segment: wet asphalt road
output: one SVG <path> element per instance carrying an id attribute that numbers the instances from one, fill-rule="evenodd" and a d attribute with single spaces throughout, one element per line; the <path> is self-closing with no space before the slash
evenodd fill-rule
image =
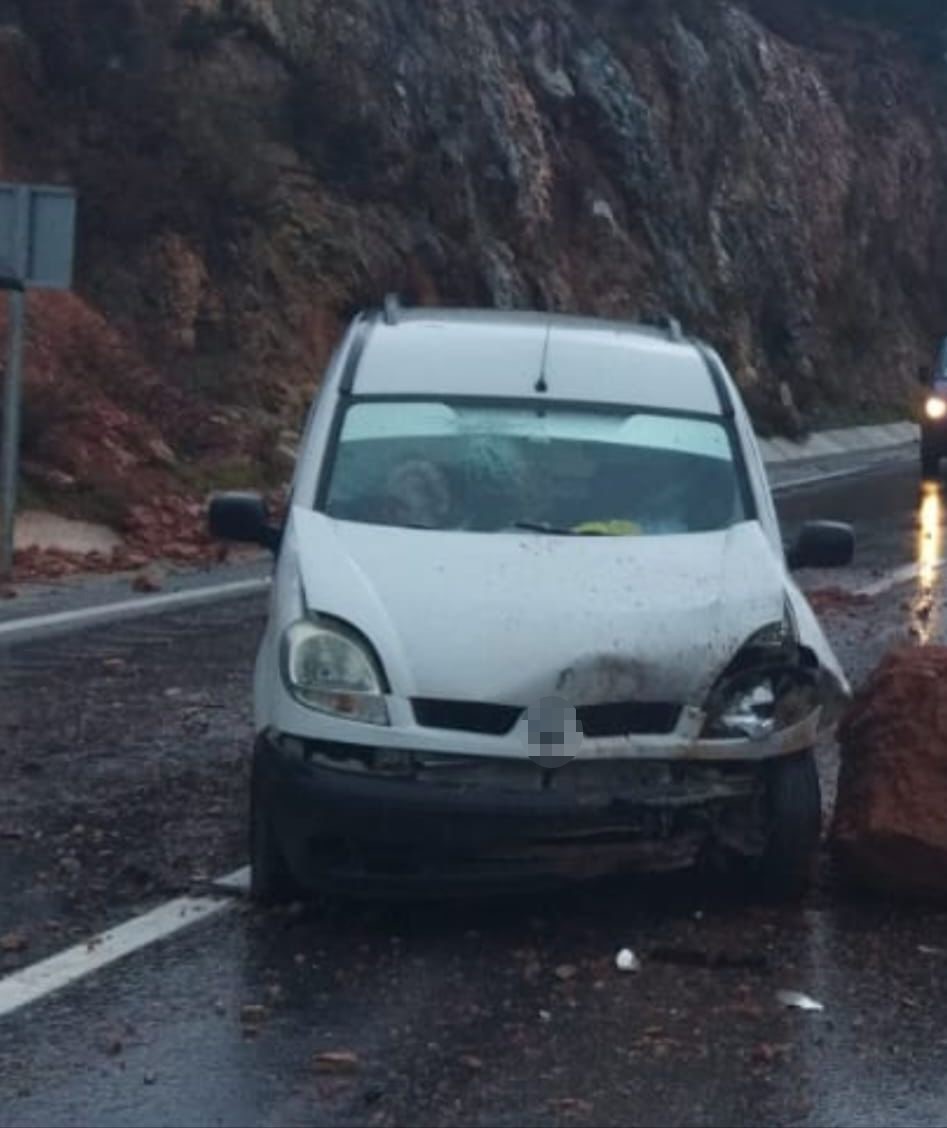
<path id="1" fill-rule="evenodd" d="M 692 879 L 620 881 L 511 901 L 388 906 L 324 902 L 266 914 L 239 903 L 218 920 L 148 949 L 60 994 L 0 1020 L 0 1125 L 659 1124 L 939 1125 L 947 1123 L 947 911 L 859 899 L 839 885 L 828 859 L 818 887 L 800 908 L 746 905 L 734 890 L 702 887 Z M 56 801 L 75 795 L 74 822 L 98 781 L 113 789 L 118 753 L 131 775 L 166 752 L 201 795 L 238 752 L 246 726 L 248 662 L 260 623 L 260 605 L 249 600 L 238 614 L 232 606 L 105 632 L 0 654 L 0 737 L 13 700 L 20 702 L 17 732 L 57 739 L 64 772 L 78 705 L 55 707 L 76 656 L 81 654 L 87 715 L 82 754 Z M 871 584 L 885 570 L 938 554 L 943 525 L 940 494 L 921 490 L 913 468 L 796 494 L 780 503 L 788 535 L 807 516 L 853 519 L 861 542 L 858 567 L 844 575 L 805 577 L 806 586 Z M 860 681 L 888 645 L 918 633 L 939 641 L 940 576 L 927 567 L 918 578 L 861 606 L 827 604 L 826 625 L 853 678 Z M 74 887 L 51 882 L 49 894 L 0 865 L 0 920 L 10 929 L 27 913 L 79 914 L 82 882 L 98 880 L 116 859 L 79 853 Z M 240 811 L 223 810 L 209 829 L 218 845 L 190 868 L 239 865 Z M 161 899 L 161 883 L 155 889 L 117 890 L 97 903 L 109 924 Z M 184 792 L 143 832 L 179 842 L 198 815 L 176 817 Z M 22 820 L 45 793 L 30 774 L 30 789 L 0 799 L 0 823 Z M 826 1005 L 822 1014 L 785 1010 L 774 997 L 783 988 L 803 990 Z M 325 1050 L 357 1054 L 353 1070 L 326 1075 L 314 1059 Z M 182 687 L 214 721 L 188 728 L 179 718 Z M 158 803 L 159 790 L 116 791 L 118 808 Z M 640 974 L 619 975 L 612 960 L 623 945 L 643 959 Z M 55 949 L 55 934 L 37 936 L 30 958 Z M 37 681 L 35 702 L 23 707 L 28 675 Z M 247 1005 L 263 1007 L 249 1024 L 241 1019 Z"/>

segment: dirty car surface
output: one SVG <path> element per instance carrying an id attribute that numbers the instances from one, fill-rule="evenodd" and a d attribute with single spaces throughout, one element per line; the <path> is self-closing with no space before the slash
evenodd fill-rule
<path id="1" fill-rule="evenodd" d="M 279 545 L 268 626 L 257 657 L 251 845 L 255 892 L 264 899 L 325 881 L 366 890 L 436 882 L 459 888 L 542 878 L 584 877 L 623 868 L 668 869 L 735 855 L 754 860 L 770 884 L 792 892 L 804 887 L 819 834 L 820 802 L 811 749 L 849 692 L 843 672 L 790 572 L 756 441 L 738 392 L 716 352 L 674 331 L 544 315 L 392 310 L 357 320 L 330 367 L 302 444 L 290 510 L 280 536 L 243 531 Z M 845 530 L 812 530 L 794 562 L 843 563 Z M 245 496 L 216 498 L 216 527 L 236 536 L 253 503 Z"/>

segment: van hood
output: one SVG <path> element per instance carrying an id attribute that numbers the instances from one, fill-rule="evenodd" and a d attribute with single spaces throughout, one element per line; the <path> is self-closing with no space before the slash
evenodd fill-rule
<path id="1" fill-rule="evenodd" d="M 786 598 L 798 595 L 758 522 L 747 522 L 720 533 L 646 538 L 573 538 L 526 534 L 473 534 L 391 528 L 337 521 L 297 507 L 290 514 L 284 547 L 296 555 L 303 598 L 308 610 L 345 620 L 369 639 L 382 661 L 393 695 L 487 702 L 525 707 L 554 692 L 579 705 L 635 700 L 701 706 L 718 675 L 752 633 L 782 617 Z"/>

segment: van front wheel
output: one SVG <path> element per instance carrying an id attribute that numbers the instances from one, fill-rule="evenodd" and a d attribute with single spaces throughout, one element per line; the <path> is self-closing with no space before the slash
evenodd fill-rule
<path id="1" fill-rule="evenodd" d="M 773 761 L 767 768 L 767 811 L 768 825 L 767 844 L 758 869 L 763 892 L 778 900 L 797 899 L 805 894 L 814 879 L 821 839 L 822 823 L 821 791 L 814 754 L 809 751 Z"/>

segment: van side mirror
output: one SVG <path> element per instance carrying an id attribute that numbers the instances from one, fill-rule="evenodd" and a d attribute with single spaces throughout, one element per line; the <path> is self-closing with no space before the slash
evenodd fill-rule
<path id="1" fill-rule="evenodd" d="M 245 492 L 229 492 L 213 495 L 209 507 L 208 520 L 210 535 L 217 539 L 260 545 L 274 553 L 278 551 L 282 537 L 281 530 L 270 523 L 263 498 L 259 493 Z"/>
<path id="2" fill-rule="evenodd" d="M 854 558 L 855 542 L 854 531 L 850 525 L 835 522 L 815 521 L 803 525 L 794 544 L 787 550 L 787 563 L 791 570 L 806 568 L 837 568 L 849 566 Z"/>

